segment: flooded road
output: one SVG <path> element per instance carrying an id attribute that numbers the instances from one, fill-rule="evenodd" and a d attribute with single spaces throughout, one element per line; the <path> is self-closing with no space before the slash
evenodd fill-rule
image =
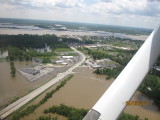
<path id="1" fill-rule="evenodd" d="M 89 109 L 93 107 L 93 106 L 104 92 L 111 84 L 114 80 L 105 80 L 105 76 L 100 76 L 92 73 L 93 71 L 92 69 L 84 68 L 80 67 L 82 68 L 77 68 L 75 71 L 74 76 L 71 80 L 67 82 L 67 84 L 56 93 L 44 104 L 42 105 L 37 109 L 36 109 L 34 113 L 29 115 L 29 116 L 22 118 L 22 120 L 29 120 L 33 119 L 34 120 L 43 115 L 45 115 L 43 113 L 44 109 L 46 109 L 54 105 L 58 105 L 63 104 L 70 106 L 73 106 L 77 108 L 84 108 Z M 157 110 L 157 107 L 156 107 L 152 105 L 150 106 L 128 106 L 124 111 L 131 114 L 135 115 L 139 115 L 142 118 L 149 118 L 149 120 L 159 120 L 160 118 L 160 111 Z M 152 100 L 150 100 L 143 95 L 142 93 L 138 92 L 136 92 L 132 99 L 133 100 L 150 101 L 148 102 L 152 103 Z M 54 86 L 48 90 L 34 101 L 31 103 L 29 104 L 33 104 L 36 103 L 42 99 L 44 97 L 45 93 L 55 88 L 55 86 Z M 62 119 L 60 120 L 64 120 L 66 119 Z"/>
<path id="2" fill-rule="evenodd" d="M 28 93 L 36 88 L 41 86 L 42 85 L 55 77 L 56 77 L 57 73 L 65 71 L 69 67 L 61 68 L 56 68 L 50 73 L 48 75 L 41 78 L 33 82 L 28 81 L 24 76 L 17 71 L 16 73 L 16 77 L 12 77 L 10 74 L 10 63 L 8 62 L 0 62 L 0 106 L 1 106 L 8 103 L 9 102 L 14 99 L 14 97 L 22 96 Z M 18 62 L 14 62 L 15 64 L 16 70 L 30 66 L 31 66 L 36 63 L 31 62 L 19 61 Z"/>
<path id="3" fill-rule="evenodd" d="M 22 118 L 22 120 L 28 120 L 32 119 L 34 120 L 43 115 L 43 110 L 48 108 L 52 106 L 53 105 L 57 105 L 64 104 L 69 106 L 73 106 L 77 108 L 84 108 L 88 109 L 92 107 L 98 99 L 103 93 L 106 89 L 106 87 L 110 85 L 113 81 L 114 80 L 106 81 L 105 78 L 107 76 L 100 76 L 92 73 L 93 71 L 93 70 L 86 68 L 78 68 L 75 70 L 73 70 L 77 73 L 74 73 L 74 77 L 70 80 L 68 81 L 66 85 L 53 95 L 52 98 L 48 99 L 48 100 L 45 104 L 41 105 L 38 109 L 36 109 L 34 113 L 29 115 L 29 116 Z M 32 104 L 36 103 L 42 99 L 45 95 L 46 94 L 43 94 L 30 104 Z M 53 87 L 46 91 L 45 93 L 55 88 L 55 86 L 53 86 Z M 64 119 L 63 119 L 61 120 L 66 120 Z"/>

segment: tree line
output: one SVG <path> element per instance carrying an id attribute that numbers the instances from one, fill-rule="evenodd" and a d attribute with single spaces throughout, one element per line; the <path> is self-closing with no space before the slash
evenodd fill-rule
<path id="1" fill-rule="evenodd" d="M 51 117 L 50 115 L 48 116 L 42 116 L 35 120 L 58 120 L 58 117 Z"/>
<path id="2" fill-rule="evenodd" d="M 85 115 L 87 114 L 88 110 L 82 109 L 77 109 L 73 107 L 69 107 L 63 104 L 59 105 L 61 106 L 53 106 L 48 109 L 45 109 L 44 112 L 45 114 L 49 113 L 63 115 L 61 116 L 67 117 L 68 120 L 82 120 Z"/>
<path id="3" fill-rule="evenodd" d="M 127 113 L 123 113 L 125 112 L 121 113 L 121 114 L 118 119 L 119 120 L 148 120 L 148 118 L 140 119 L 139 116 L 136 115 L 136 116 L 131 115 Z"/>
<path id="4" fill-rule="evenodd" d="M 9 47 L 7 46 L 12 46 L 17 47 L 22 49 L 25 48 L 44 48 L 45 46 L 45 44 L 50 45 L 60 43 L 58 40 L 60 39 L 55 35 L 48 35 L 50 34 L 42 35 L 35 35 L 23 34 L 25 35 L 20 34 L 18 35 L 0 35 L 0 48 Z"/>
<path id="5" fill-rule="evenodd" d="M 68 77 L 63 80 L 60 84 L 61 85 L 59 85 L 54 89 L 51 91 L 47 93 L 46 93 L 45 97 L 36 104 L 31 105 L 27 107 L 23 110 L 20 110 L 20 109 L 14 112 L 11 118 L 11 120 L 21 120 L 19 119 L 25 116 L 27 116 L 35 111 L 38 107 L 47 102 L 48 99 L 52 97 L 53 94 L 59 90 L 61 89 L 59 88 L 62 88 L 67 82 L 68 81 L 73 77 L 73 75 L 69 75 Z"/>
<path id="6" fill-rule="evenodd" d="M 53 35 L 47 35 L 49 34 L 43 35 L 33 35 L 23 34 L 25 35 L 20 34 L 18 35 L 0 35 L 0 47 L 1 51 L 8 50 L 9 57 L 8 55 L 7 60 L 12 60 L 10 61 L 16 60 L 20 60 L 20 61 L 24 60 L 29 61 L 27 60 L 32 60 L 33 57 L 49 57 L 54 56 L 57 54 L 53 51 L 57 48 L 69 48 L 69 46 L 61 41 L 59 41 L 59 38 L 57 36 Z M 39 48 L 45 48 L 46 45 L 50 46 L 50 47 L 52 50 L 52 52 L 44 53 L 40 53 L 35 51 L 34 49 Z"/>
<path id="7" fill-rule="evenodd" d="M 46 57 L 44 58 L 49 57 L 47 58 L 58 55 L 54 52 L 48 52 L 44 53 L 36 52 L 37 51 L 31 48 L 29 49 L 20 49 L 16 47 L 13 47 L 9 46 L 8 49 L 8 57 L 6 57 L 7 60 L 11 60 L 12 61 L 16 60 L 23 61 L 25 60 L 26 61 L 32 60 L 33 57 Z"/>
<path id="8" fill-rule="evenodd" d="M 102 75 L 107 75 L 106 79 L 108 80 L 109 79 L 113 78 L 117 78 L 118 74 L 119 75 L 123 68 L 124 67 L 120 66 L 119 67 L 111 69 L 105 68 L 99 68 L 94 71 L 94 73 Z"/>
<path id="9" fill-rule="evenodd" d="M 83 39 L 84 40 L 81 40 L 73 38 L 62 38 L 62 41 L 68 44 L 74 43 L 81 44 L 81 45 L 84 44 L 94 44 L 95 42 L 95 41 Z"/>
<path id="10" fill-rule="evenodd" d="M 81 120 L 85 117 L 88 112 L 88 110 L 86 109 L 80 108 L 82 109 L 78 109 L 74 107 L 67 106 L 63 104 L 58 105 L 60 106 L 53 106 L 49 108 L 44 110 L 44 113 L 47 114 L 49 113 L 61 115 L 67 118 L 67 120 Z M 118 119 L 119 120 L 143 120 L 139 118 L 140 117 L 136 115 L 136 116 L 131 115 L 127 113 L 125 113 L 123 112 Z M 51 119 L 47 119 L 44 117 L 39 117 L 42 119 L 36 119 L 39 120 L 49 120 Z M 148 120 L 146 117 L 144 120 Z"/>
<path id="11" fill-rule="evenodd" d="M 141 85 L 140 84 L 139 90 L 150 98 L 152 98 L 154 102 L 154 104 L 158 106 L 160 110 L 160 77 L 157 76 L 152 74 L 148 74 L 145 78 Z"/>

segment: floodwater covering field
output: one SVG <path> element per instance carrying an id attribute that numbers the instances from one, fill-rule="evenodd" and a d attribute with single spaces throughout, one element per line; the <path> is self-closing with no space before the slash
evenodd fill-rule
<path id="1" fill-rule="evenodd" d="M 132 98 L 131 101 L 146 101 L 151 105 L 137 106 L 127 106 L 124 111 L 125 112 L 129 113 L 133 115 L 138 115 L 142 117 L 142 118 L 146 118 L 145 117 L 149 119 L 150 120 L 160 120 L 160 112 L 156 106 L 152 105 L 153 103 L 153 101 L 145 96 L 145 95 L 138 91 L 137 91 Z"/>
<path id="2" fill-rule="evenodd" d="M 36 34 L 40 35 L 47 34 L 54 34 L 58 36 L 65 35 L 73 35 L 78 36 L 76 35 L 80 36 L 78 35 L 83 36 L 112 36 L 112 33 L 106 32 L 105 33 L 102 31 L 101 31 L 102 33 L 98 32 L 98 33 L 94 31 L 63 31 L 49 30 L 45 29 L 35 30 L 17 29 L 11 29 L 5 28 L 7 29 L 0 29 L 0 33 L 3 34 L 17 35 L 18 34 Z M 147 35 L 133 35 L 127 34 L 115 33 L 115 36 L 119 37 L 132 39 L 139 40 L 147 40 L 145 39 L 149 36 Z"/>
<path id="3" fill-rule="evenodd" d="M 8 62 L 0 62 L 0 106 L 4 105 L 11 101 L 12 100 L 16 97 L 19 97 L 24 95 L 28 93 L 36 88 L 41 86 L 42 85 L 57 76 L 57 72 L 62 72 L 66 70 L 69 66 L 68 67 L 58 68 L 54 68 L 54 70 L 50 73 L 48 75 L 44 76 L 41 78 L 33 82 L 28 81 L 23 75 L 18 72 L 18 69 L 23 68 L 30 66 L 31 66 L 36 63 L 30 61 L 26 62 L 27 61 L 17 61 L 19 62 L 15 62 L 15 66 L 17 71 L 16 73 L 16 77 L 12 77 L 10 74 L 10 63 Z"/>
<path id="4" fill-rule="evenodd" d="M 70 80 L 68 81 L 66 85 L 53 95 L 52 98 L 48 99 L 48 101 L 40 106 L 39 108 L 35 110 L 35 112 L 21 119 L 24 120 L 34 120 L 38 118 L 43 115 L 43 111 L 48 108 L 54 105 L 58 105 L 63 104 L 70 106 L 72 106 L 78 108 L 84 108 L 88 109 L 92 108 L 92 107 L 111 84 L 114 80 L 105 80 L 105 77 L 107 76 L 93 74 L 93 70 L 88 68 L 80 67 L 75 70 L 74 77 Z M 150 119 L 148 120 L 159 120 L 160 118 L 160 111 L 153 105 L 149 106 L 128 106 L 124 111 L 131 114 L 135 115 L 139 115 L 141 118 L 145 118 L 146 117 Z M 138 92 L 136 92 L 132 99 L 133 100 L 139 100 L 148 101 L 152 104 L 152 100 L 150 100 L 143 95 L 142 93 Z M 34 104 L 40 101 L 45 95 L 45 94 L 55 88 L 55 86 L 53 86 L 40 96 L 30 103 L 30 105 Z M 63 117 L 61 117 L 60 120 L 67 120 Z"/>

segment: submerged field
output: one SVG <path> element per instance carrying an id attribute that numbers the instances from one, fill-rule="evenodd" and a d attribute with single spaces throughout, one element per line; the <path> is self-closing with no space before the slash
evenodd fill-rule
<path id="1" fill-rule="evenodd" d="M 31 114 L 21 119 L 24 120 L 34 120 L 44 115 L 43 111 L 54 105 L 57 105 L 64 104 L 68 106 L 72 106 L 78 108 L 83 108 L 88 109 L 92 108 L 92 107 L 104 92 L 111 84 L 114 80 L 113 79 L 109 80 L 105 80 L 105 77 L 107 76 L 93 74 L 93 69 L 90 69 L 82 67 L 81 68 L 77 68 L 74 72 L 74 77 L 66 83 L 66 85 L 58 91 L 45 103 L 40 106 Z M 154 105 L 150 105 L 152 106 L 131 106 L 127 107 L 124 111 L 131 114 L 135 115 L 139 115 L 142 118 L 149 118 L 149 120 L 156 120 L 160 119 L 160 113 Z M 143 94 L 139 92 L 135 92 L 137 93 L 133 96 L 132 100 L 141 100 L 148 101 L 152 104 L 152 100 L 150 100 L 143 95 Z M 46 93 L 54 89 L 57 86 L 53 86 L 40 96 L 30 103 L 27 105 L 32 105 L 37 103 L 44 97 Z M 59 119 L 61 120 L 65 120 L 67 119 L 61 116 Z M 54 116 L 56 115 L 51 115 Z"/>
<path id="2" fill-rule="evenodd" d="M 33 82 L 28 81 L 24 76 L 17 71 L 16 76 L 17 77 L 12 77 L 10 74 L 10 66 L 9 62 L 1 62 L 0 65 L 0 74 L 1 78 L 0 83 L 0 106 L 2 106 L 9 103 L 11 101 L 26 94 L 27 94 L 38 87 L 39 87 L 50 80 L 57 76 L 57 71 L 60 72 L 62 72 L 69 68 L 71 66 L 61 67 L 63 68 L 59 67 L 55 68 L 52 72 L 45 76 Z M 33 65 L 34 63 L 30 61 L 26 62 L 27 61 L 22 61 L 20 62 L 15 62 L 16 69 L 19 70 L 17 69 L 28 67 Z"/>

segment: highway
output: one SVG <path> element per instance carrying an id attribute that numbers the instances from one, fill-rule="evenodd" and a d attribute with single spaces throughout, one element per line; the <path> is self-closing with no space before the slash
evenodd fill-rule
<path id="1" fill-rule="evenodd" d="M 70 48 L 73 49 L 75 51 L 82 57 L 80 61 L 70 68 L 64 72 L 63 73 L 59 73 L 56 78 L 54 78 L 45 84 L 33 91 L 27 95 L 21 98 L 15 102 L 11 104 L 5 108 L 0 111 L 0 118 L 1 120 L 5 118 L 12 113 L 27 103 L 40 94 L 46 90 L 50 87 L 52 86 L 61 80 L 68 75 L 71 74 L 74 69 L 78 67 L 84 62 L 86 58 L 84 54 L 72 47 Z"/>

